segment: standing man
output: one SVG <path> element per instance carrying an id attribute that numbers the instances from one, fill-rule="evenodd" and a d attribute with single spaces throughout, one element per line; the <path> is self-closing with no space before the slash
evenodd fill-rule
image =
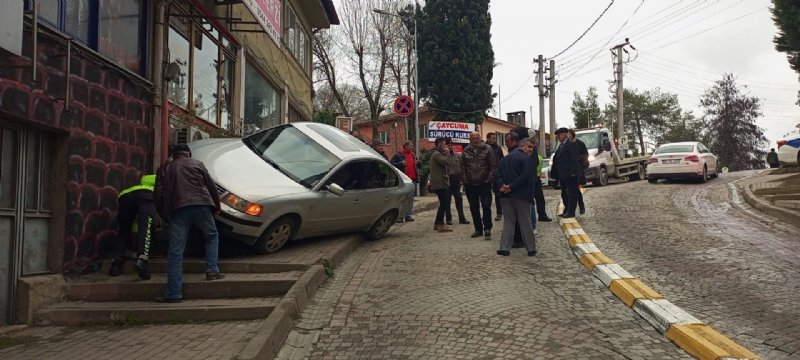
<path id="1" fill-rule="evenodd" d="M 486 142 L 492 149 L 495 152 L 498 165 L 504 156 L 502 148 L 497 144 L 497 133 L 488 133 L 486 136 Z M 495 197 L 497 216 L 494 221 L 498 221 L 502 220 L 503 211 L 500 205 L 499 194 L 499 188 L 493 185 L 493 192 Z"/>
<path id="2" fill-rule="evenodd" d="M 420 163 L 414 153 L 414 146 L 412 140 L 404 142 L 402 150 L 393 156 L 390 162 L 396 167 L 405 173 L 416 185 L 419 181 L 418 176 Z M 405 216 L 404 220 L 410 222 L 414 222 L 413 213 L 413 200 Z M 402 222 L 402 220 L 398 220 L 398 222 Z"/>
<path id="3" fill-rule="evenodd" d="M 448 164 L 450 160 L 449 151 L 447 144 L 447 139 L 438 137 L 435 141 L 436 148 L 432 150 L 430 162 L 430 188 L 437 195 L 439 202 L 439 206 L 436 215 L 434 226 L 434 230 L 441 232 L 452 232 L 453 230 L 444 223 L 446 211 L 445 209 L 450 208 L 449 175 Z"/>
<path id="4" fill-rule="evenodd" d="M 464 213 L 462 196 L 461 191 L 461 185 L 464 183 L 463 162 L 462 154 L 458 154 L 453 151 L 452 139 L 448 139 L 447 148 L 449 151 L 449 162 L 448 166 L 449 172 L 449 191 L 454 199 L 456 208 L 459 218 L 459 224 L 471 224 L 466 218 Z M 452 209 L 448 206 L 446 209 L 446 225 L 453 225 L 452 213 Z"/>
<path id="5" fill-rule="evenodd" d="M 156 208 L 163 219 L 168 222 L 168 263 L 167 286 L 164 298 L 164 302 L 177 303 L 182 301 L 182 269 L 183 255 L 189 231 L 193 226 L 200 231 L 205 241 L 206 273 L 206 281 L 225 278 L 218 268 L 218 249 L 219 237 L 213 216 L 220 211 L 220 198 L 216 186 L 202 162 L 192 159 L 189 147 L 185 144 L 179 144 L 174 147 L 173 161 L 161 166 L 158 170 L 155 186 L 154 196 Z"/>
<path id="6" fill-rule="evenodd" d="M 385 152 L 385 145 L 383 141 L 379 139 L 375 139 L 377 140 L 374 140 L 372 146 L 373 150 L 374 150 L 388 161 L 389 160 L 388 156 Z"/>
<path id="7" fill-rule="evenodd" d="M 535 175 L 535 165 L 530 155 L 522 149 L 528 146 L 529 139 L 519 140 L 519 135 L 515 132 L 509 132 L 505 138 L 506 144 L 510 150 L 509 155 L 499 162 L 497 179 L 495 181 L 499 188 L 501 205 L 505 211 L 505 215 L 501 239 L 500 248 L 497 252 L 498 255 L 509 256 L 515 234 L 515 227 L 518 226 L 521 232 L 521 237 L 529 256 L 537 255 L 535 237 L 530 219 L 531 203 L 533 196 L 533 179 Z"/>
<path id="8" fill-rule="evenodd" d="M 155 224 L 154 219 L 157 211 L 154 204 L 153 193 L 156 180 L 156 175 L 151 174 L 142 176 L 139 184 L 121 191 L 118 197 L 119 210 L 118 215 L 119 230 L 115 257 L 108 272 L 111 277 L 121 275 L 126 251 L 131 243 L 132 226 L 137 218 L 137 235 L 134 244 L 137 256 L 134 268 L 142 280 L 149 280 L 151 276 L 148 264 L 149 259 L 150 245 Z"/>
<path id="9" fill-rule="evenodd" d="M 767 155 L 767 162 L 771 169 L 772 168 L 777 168 L 780 166 L 779 157 L 774 148 L 771 148 L 769 153 Z"/>
<path id="10" fill-rule="evenodd" d="M 491 238 L 492 220 L 491 212 L 492 198 L 492 189 L 494 185 L 494 176 L 496 172 L 497 164 L 496 154 L 489 145 L 482 142 L 480 133 L 474 132 L 469 136 L 470 144 L 463 150 L 463 165 L 462 170 L 463 174 L 465 191 L 469 205 L 475 230 L 471 237 L 477 238 L 483 235 L 487 241 Z"/>
<path id="11" fill-rule="evenodd" d="M 569 129 L 570 141 L 574 142 L 576 145 L 578 156 L 578 161 L 580 166 L 579 170 L 578 185 L 586 185 L 585 171 L 589 166 L 590 164 L 588 159 L 589 155 L 588 150 L 584 142 L 576 137 L 576 133 L 574 129 Z M 580 190 L 577 193 L 578 205 L 580 214 L 585 214 L 585 206 L 583 196 Z"/>
<path id="12" fill-rule="evenodd" d="M 565 128 L 558 128 L 555 133 L 558 137 L 559 145 L 553 158 L 553 163 L 550 170 L 554 172 L 553 176 L 558 179 L 561 187 L 561 195 L 565 210 L 559 216 L 565 218 L 571 218 L 575 216 L 578 198 L 577 199 L 579 168 L 577 148 L 574 142 L 569 141 L 569 131 Z"/>

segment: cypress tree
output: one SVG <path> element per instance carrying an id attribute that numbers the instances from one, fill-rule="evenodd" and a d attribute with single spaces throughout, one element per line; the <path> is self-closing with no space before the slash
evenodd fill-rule
<path id="1" fill-rule="evenodd" d="M 494 54 L 491 43 L 491 18 L 489 12 L 489 0 L 427 0 L 420 17 L 418 42 L 419 52 L 419 76 L 420 94 L 432 108 L 445 111 L 439 111 L 436 120 L 446 120 L 470 122 L 480 122 L 486 111 L 492 107 L 495 94 L 492 93 L 491 82 L 494 64 Z"/>

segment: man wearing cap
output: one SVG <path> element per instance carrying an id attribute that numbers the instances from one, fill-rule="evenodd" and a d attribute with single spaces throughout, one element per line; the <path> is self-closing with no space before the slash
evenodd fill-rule
<path id="1" fill-rule="evenodd" d="M 554 155 L 551 167 L 554 178 L 558 179 L 561 186 L 562 198 L 565 209 L 559 216 L 565 218 L 574 218 L 577 205 L 578 178 L 580 170 L 577 147 L 574 142 L 569 141 L 569 131 L 565 128 L 558 128 L 555 133 L 558 137 L 559 145 Z"/>
<path id="2" fill-rule="evenodd" d="M 168 263 L 167 286 L 163 301 L 170 303 L 182 302 L 182 269 L 183 255 L 189 231 L 192 227 L 198 228 L 205 241 L 206 280 L 215 280 L 225 278 L 218 268 L 218 249 L 219 237 L 213 216 L 220 211 L 220 197 L 215 184 L 202 162 L 191 158 L 191 152 L 187 144 L 179 144 L 174 147 L 173 160 L 163 165 L 158 169 L 154 193 L 155 205 L 162 218 L 168 222 Z"/>
<path id="3" fill-rule="evenodd" d="M 381 139 L 377 139 L 373 141 L 373 143 L 372 148 L 388 161 L 389 160 L 388 156 L 385 152 L 384 143 Z"/>

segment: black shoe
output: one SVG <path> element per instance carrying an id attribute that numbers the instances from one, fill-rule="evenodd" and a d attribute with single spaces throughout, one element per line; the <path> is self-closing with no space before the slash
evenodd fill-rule
<path id="1" fill-rule="evenodd" d="M 539 216 L 538 221 L 543 222 L 552 222 L 553 220 L 551 218 L 547 217 L 540 217 Z"/>
<path id="2" fill-rule="evenodd" d="M 477 238 L 482 236 L 483 235 L 481 231 L 475 231 L 471 236 L 471 238 Z"/>
<path id="3" fill-rule="evenodd" d="M 180 303 L 182 302 L 182 298 L 160 298 L 156 300 L 156 302 L 163 303 Z"/>
<path id="4" fill-rule="evenodd" d="M 416 220 L 412 217 L 410 216 L 406 216 L 408 217 L 405 217 L 405 221 L 408 222 L 413 222 Z"/>
<path id="5" fill-rule="evenodd" d="M 485 240 L 490 240 L 491 238 L 491 231 L 489 230 L 485 230 L 484 232 L 484 236 Z"/>
<path id="6" fill-rule="evenodd" d="M 446 220 L 446 225 L 453 225 L 453 224 L 452 220 L 448 220 L 447 222 Z"/>
<path id="7" fill-rule="evenodd" d="M 123 258 L 115 258 L 112 262 L 109 271 L 109 276 L 114 277 L 119 276 L 122 274 L 124 262 Z"/>
<path id="8" fill-rule="evenodd" d="M 530 251 L 527 253 L 529 257 L 534 256 L 538 253 L 537 252 L 536 250 L 531 250 L 533 251 Z"/>
<path id="9" fill-rule="evenodd" d="M 143 280 L 147 280 L 151 279 L 151 273 L 149 269 L 148 262 L 147 260 L 141 259 L 137 259 L 134 265 L 134 269 L 135 269 L 139 277 Z"/>
<path id="10" fill-rule="evenodd" d="M 399 224 L 401 223 L 404 223 L 405 222 L 404 219 L 400 218 L 402 219 L 399 219 L 395 222 Z"/>
<path id="11" fill-rule="evenodd" d="M 471 224 L 471 222 L 465 219 L 461 219 L 460 221 L 459 219 L 459 224 Z"/>
<path id="12" fill-rule="evenodd" d="M 506 256 L 510 256 L 510 251 L 497 250 L 497 255 Z"/>
<path id="13" fill-rule="evenodd" d="M 207 272 L 206 275 L 206 280 L 209 281 L 221 279 L 225 279 L 225 275 L 223 273 L 219 272 Z"/>
<path id="14" fill-rule="evenodd" d="M 575 216 L 575 214 L 563 214 L 558 216 L 561 216 L 559 217 L 566 218 L 574 218 Z"/>

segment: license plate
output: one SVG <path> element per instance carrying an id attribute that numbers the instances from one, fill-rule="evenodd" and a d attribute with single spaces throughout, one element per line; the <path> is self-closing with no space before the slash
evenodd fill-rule
<path id="1" fill-rule="evenodd" d="M 680 163 L 680 159 L 669 159 L 667 160 L 662 160 L 662 163 L 665 164 L 676 164 Z"/>

